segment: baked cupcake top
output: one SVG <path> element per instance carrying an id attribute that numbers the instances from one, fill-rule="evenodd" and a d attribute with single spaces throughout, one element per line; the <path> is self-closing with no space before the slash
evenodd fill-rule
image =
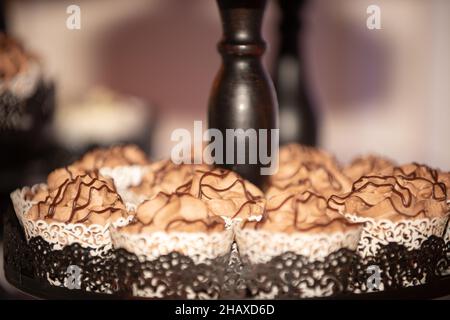
<path id="1" fill-rule="evenodd" d="M 363 217 L 377 219 L 385 219 L 393 221 L 398 221 L 404 219 L 415 219 L 441 217 L 446 215 L 448 211 L 446 200 L 446 189 L 444 185 L 422 177 L 386 176 L 364 176 L 353 184 L 352 191 L 343 196 L 332 196 L 329 201 L 329 205 L 333 208 L 339 210 L 341 213 L 352 214 Z"/>
<path id="2" fill-rule="evenodd" d="M 404 177 L 406 179 L 418 179 L 423 178 L 435 183 L 444 185 L 441 187 L 445 187 L 447 195 L 449 197 L 450 189 L 450 173 L 446 172 L 436 169 L 431 168 L 427 165 L 416 163 L 411 163 L 398 166 L 392 166 L 386 168 L 380 172 L 383 175 L 391 175 Z"/>
<path id="3" fill-rule="evenodd" d="M 141 183 L 138 186 L 130 187 L 129 190 L 137 194 L 146 196 L 146 197 L 150 198 L 154 196 L 159 192 L 169 193 L 170 194 L 176 191 L 180 187 L 191 181 L 196 170 L 208 170 L 211 168 L 206 165 L 175 164 L 170 160 L 162 160 L 150 164 L 146 168 L 146 172 L 142 179 Z"/>
<path id="4" fill-rule="evenodd" d="M 121 231 L 129 233 L 170 232 L 203 232 L 207 233 L 223 231 L 225 227 L 223 219 L 212 214 L 208 209 L 206 203 L 195 197 L 186 193 L 178 193 L 168 194 L 160 192 L 153 198 L 142 203 L 138 208 L 133 222 L 124 227 L 120 228 Z"/>
<path id="5" fill-rule="evenodd" d="M 87 153 L 79 160 L 72 165 L 82 170 L 88 171 L 97 170 L 103 167 L 107 167 L 112 168 L 121 166 L 140 165 L 145 165 L 149 163 L 146 155 L 140 148 L 135 145 L 124 145 L 120 146 L 115 146 L 108 148 L 99 148 Z"/>
<path id="6" fill-rule="evenodd" d="M 19 42 L 12 38 L 7 36 L 3 33 L 0 33 L 0 81 L 8 81 L 15 77 L 16 75 L 25 71 L 30 67 L 30 60 L 35 60 L 35 57 L 25 51 L 23 47 Z"/>
<path id="7" fill-rule="evenodd" d="M 378 174 L 382 170 L 395 166 L 394 162 L 386 158 L 378 156 L 372 155 L 364 156 L 355 158 L 349 165 L 345 167 L 343 171 L 346 176 L 350 178 L 353 182 L 363 176 L 373 174 Z"/>
<path id="8" fill-rule="evenodd" d="M 327 201 L 329 199 L 310 187 L 305 185 L 291 187 L 282 192 L 270 197 L 267 201 L 266 214 L 262 220 L 258 222 L 248 222 L 244 223 L 244 228 L 251 228 L 275 232 L 291 233 L 296 232 L 321 233 L 342 232 L 358 225 L 351 224 L 336 210 L 328 206 Z"/>
<path id="9" fill-rule="evenodd" d="M 190 194 L 206 203 L 210 212 L 217 216 L 227 217 L 233 219 L 237 218 L 242 219 L 248 219 L 252 217 L 259 217 L 264 214 L 266 201 L 263 192 L 257 187 L 234 172 L 219 168 L 207 170 L 199 169 L 195 171 L 193 179 L 179 190 Z"/>
<path id="10" fill-rule="evenodd" d="M 185 165 L 186 167 L 176 167 L 184 172 L 188 166 L 192 176 L 188 182 L 180 184 L 176 187 L 171 183 L 170 187 L 176 189 L 171 194 L 160 190 L 155 196 L 139 205 L 134 221 L 127 226 L 120 229 L 126 232 L 134 233 L 162 231 L 169 232 L 173 231 L 184 232 L 213 232 L 225 230 L 225 218 L 236 218 L 247 219 L 252 216 L 262 216 L 265 208 L 265 200 L 262 192 L 255 186 L 240 177 L 234 172 L 222 169 L 211 169 L 193 165 Z"/>
<path id="11" fill-rule="evenodd" d="M 270 177 L 269 186 L 266 192 L 266 197 L 269 198 L 274 195 L 294 186 L 301 185 L 307 185 L 311 186 L 323 196 L 328 197 L 334 194 L 341 194 L 349 191 L 351 187 L 351 182 L 341 171 L 340 167 L 333 157 L 322 150 L 295 144 L 291 144 L 280 148 L 279 167 L 278 172 Z"/>
<path id="12" fill-rule="evenodd" d="M 35 203 L 26 215 L 34 220 L 44 220 L 48 222 L 79 223 L 83 223 L 87 225 L 95 224 L 104 225 L 109 222 L 113 222 L 120 218 L 126 218 L 128 214 L 121 198 L 116 191 L 112 180 L 99 176 L 93 172 L 88 174 L 80 175 L 66 178 L 58 187 L 53 189 L 45 188 L 39 188 L 35 193 L 27 196 Z"/>

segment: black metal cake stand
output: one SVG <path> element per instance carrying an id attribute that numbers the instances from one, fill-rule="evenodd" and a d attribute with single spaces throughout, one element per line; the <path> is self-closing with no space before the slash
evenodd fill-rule
<path id="1" fill-rule="evenodd" d="M 41 276 L 37 275 L 32 266 L 32 257 L 30 257 L 30 263 L 24 262 L 22 253 L 28 246 L 23 230 L 11 206 L 5 214 L 4 228 L 4 266 L 6 278 L 11 285 L 26 294 L 38 299 L 114 299 L 125 299 L 133 297 L 119 293 L 110 294 L 89 292 L 81 289 L 69 289 L 65 287 L 51 285 L 46 279 Z M 443 298 L 450 295 L 450 276 L 437 278 L 430 282 L 425 284 L 409 287 L 393 289 L 377 292 L 356 294 L 348 293 L 340 293 L 329 297 L 319 298 L 318 299 L 397 299 L 432 299 Z M 224 296 L 224 298 L 247 298 L 244 296 Z M 18 263 L 18 256 L 21 256 L 22 262 Z"/>

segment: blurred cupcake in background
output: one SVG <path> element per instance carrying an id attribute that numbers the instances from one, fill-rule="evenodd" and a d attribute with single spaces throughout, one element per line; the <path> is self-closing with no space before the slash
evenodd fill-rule
<path id="1" fill-rule="evenodd" d="M 137 145 L 147 152 L 150 150 L 150 145 L 153 120 L 153 113 L 151 108 L 143 101 L 138 98 L 119 94 L 107 88 L 98 87 L 93 89 L 79 101 L 75 102 L 71 104 L 61 105 L 56 112 L 54 128 L 55 132 L 60 144 L 70 150 L 76 155 L 80 155 L 84 152 L 95 147 L 105 147 L 115 144 L 128 143 L 132 143 Z"/>
<path id="2" fill-rule="evenodd" d="M 0 32 L 0 129 L 3 131 L 13 130 L 20 131 L 28 131 L 42 125 L 44 120 L 48 117 L 53 109 L 54 98 L 52 86 L 45 80 L 43 65 L 36 55 L 27 51 L 23 45 L 15 39 Z"/>
<path id="3" fill-rule="evenodd" d="M 33 162 L 35 169 L 37 159 L 50 144 L 51 137 L 47 134 L 47 130 L 50 126 L 54 109 L 55 93 L 53 84 L 46 76 L 43 63 L 35 54 L 30 52 L 17 39 L 0 32 L 0 147 L 3 155 L 0 159 L 0 173 L 3 178 L 0 182 L 0 192 L 9 192 L 27 180 L 31 173 L 27 172 L 29 163 Z M 41 168 L 44 172 L 48 168 Z"/>

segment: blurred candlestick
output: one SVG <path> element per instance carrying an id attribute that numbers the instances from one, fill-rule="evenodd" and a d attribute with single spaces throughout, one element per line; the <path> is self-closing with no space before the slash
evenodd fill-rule
<path id="1" fill-rule="evenodd" d="M 5 5 L 5 1 L 0 1 L 0 32 L 6 32 L 6 20 Z"/>
<path id="2" fill-rule="evenodd" d="M 279 27 L 279 34 L 280 38 L 278 51 L 274 74 L 274 82 L 277 93 L 280 111 L 280 143 L 284 144 L 292 142 L 296 142 L 313 146 L 317 144 L 317 120 L 312 106 L 310 92 L 305 81 L 305 75 L 304 60 L 302 57 L 301 41 L 303 26 L 301 11 L 305 7 L 306 0 L 277 0 L 281 13 Z"/>
<path id="3" fill-rule="evenodd" d="M 224 167 L 235 171 L 245 178 L 259 186 L 263 186 L 267 177 L 262 175 L 260 170 L 263 165 L 257 156 L 257 163 L 251 164 L 249 160 L 254 142 L 258 148 L 265 143 L 267 150 L 271 150 L 271 129 L 277 129 L 277 102 L 273 84 L 261 61 L 261 57 L 265 50 L 265 43 L 261 35 L 261 26 L 266 0 L 217 0 L 221 17 L 223 29 L 223 37 L 218 47 L 222 57 L 222 65 L 214 81 L 209 102 L 209 110 L 208 119 L 210 128 L 218 129 L 226 138 L 226 129 L 257 129 L 257 141 L 251 141 L 247 135 L 240 137 L 245 139 L 244 149 L 245 164 L 236 163 L 238 154 L 242 157 L 242 144 L 234 137 L 234 154 L 228 155 L 234 158 L 233 164 L 218 164 Z M 258 129 L 268 129 L 268 135 L 264 138 L 260 136 Z M 222 147 L 224 160 L 228 159 L 225 142 Z"/>

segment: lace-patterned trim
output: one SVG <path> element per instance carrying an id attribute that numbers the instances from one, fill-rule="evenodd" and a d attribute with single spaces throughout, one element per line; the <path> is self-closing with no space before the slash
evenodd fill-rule
<path id="1" fill-rule="evenodd" d="M 235 235 L 240 254 L 248 258 L 251 263 L 265 263 L 269 261 L 274 257 L 278 256 L 286 252 L 290 252 L 307 257 L 312 261 L 324 259 L 329 254 L 342 248 L 347 248 L 355 251 L 360 237 L 362 227 L 352 229 L 346 232 L 322 233 L 315 234 L 297 233 L 290 234 L 270 232 L 262 230 L 256 230 L 236 228 Z"/>
<path id="2" fill-rule="evenodd" d="M 25 199 L 25 195 L 29 192 L 34 192 L 39 188 L 46 188 L 46 185 L 41 184 L 30 187 L 25 187 L 14 191 L 11 196 L 16 215 L 24 229 L 27 240 L 28 241 L 32 238 L 40 236 L 47 242 L 53 245 L 53 250 L 60 250 L 66 246 L 74 243 L 78 243 L 85 248 L 93 248 L 92 255 L 97 255 L 112 249 L 111 237 L 109 229 L 111 225 L 116 227 L 123 226 L 129 223 L 133 216 L 125 218 L 121 218 L 111 223 L 108 223 L 104 226 L 96 224 L 87 225 L 80 223 L 69 223 L 53 222 L 49 223 L 43 220 L 32 220 L 27 217 L 27 213 L 36 202 Z"/>
<path id="3" fill-rule="evenodd" d="M 157 232 L 146 234 L 132 234 L 119 231 L 115 228 L 111 228 L 111 234 L 113 245 L 115 249 L 122 248 L 138 256 L 141 261 L 152 261 L 163 255 L 173 252 L 178 252 L 191 258 L 196 263 L 204 263 L 210 260 L 227 254 L 230 252 L 233 239 L 233 233 L 231 229 L 219 232 L 209 234 L 205 233 L 173 232 Z"/>
<path id="4" fill-rule="evenodd" d="M 346 218 L 353 222 L 363 222 L 364 226 L 358 246 L 358 252 L 364 257 L 375 256 L 381 245 L 386 245 L 390 242 L 393 242 L 404 245 L 407 249 L 419 249 L 422 243 L 431 236 L 443 237 L 445 233 L 445 228 L 449 218 L 448 214 L 442 217 L 419 219 L 406 219 L 396 222 L 384 219 L 379 220 L 358 216 L 354 214 L 342 213 Z"/>
<path id="5" fill-rule="evenodd" d="M 447 228 L 446 233 L 444 239 L 447 243 L 450 242 L 450 217 L 449 220 L 447 223 Z M 449 207 L 449 212 L 450 210 L 450 200 L 448 200 L 447 203 Z"/>

